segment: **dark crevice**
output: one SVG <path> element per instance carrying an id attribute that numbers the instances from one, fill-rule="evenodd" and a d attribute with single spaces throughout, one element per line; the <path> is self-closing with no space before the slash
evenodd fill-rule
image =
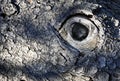
<path id="1" fill-rule="evenodd" d="M 65 64 L 67 61 L 67 60 L 65 56 L 61 53 L 60 54 L 65 60 Z"/>
<path id="2" fill-rule="evenodd" d="M 95 81 L 90 77 L 89 76 L 90 80 L 88 81 Z"/>
<path id="3" fill-rule="evenodd" d="M 1 13 L 0 15 L 2 18 L 6 18 L 7 15 L 5 13 Z"/>
<path id="4" fill-rule="evenodd" d="M 76 57 L 76 61 L 74 65 L 77 66 L 78 66 L 78 64 L 80 57 L 84 57 L 84 53 L 83 55 L 80 51 L 79 54 L 77 58 Z"/>
<path id="5" fill-rule="evenodd" d="M 17 11 L 16 10 L 14 14 L 19 14 L 20 13 L 20 9 L 19 5 L 16 4 L 16 0 L 11 0 L 11 3 L 15 6 Z"/>
<path id="6" fill-rule="evenodd" d="M 25 80 L 19 80 L 22 81 L 27 81 Z"/>
<path id="7" fill-rule="evenodd" d="M 8 27 L 6 30 L 7 32 L 11 32 L 12 30 Z"/>
<path id="8" fill-rule="evenodd" d="M 112 81 L 112 75 L 109 75 L 109 80 L 107 81 Z"/>

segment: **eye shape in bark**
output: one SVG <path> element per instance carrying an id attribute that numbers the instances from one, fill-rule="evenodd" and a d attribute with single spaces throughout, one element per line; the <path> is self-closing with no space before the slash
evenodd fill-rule
<path id="1" fill-rule="evenodd" d="M 98 21 L 93 18 L 88 18 L 87 16 L 83 15 L 78 15 L 78 12 L 77 15 L 73 15 L 66 20 L 61 26 L 62 26 L 60 30 L 59 31 L 60 35 L 62 36 L 64 40 L 68 42 L 69 44 L 78 49 L 81 51 L 90 50 L 92 50 L 98 47 L 99 48 L 100 48 L 103 42 L 104 37 L 103 37 L 104 35 L 103 28 L 99 21 Z"/>

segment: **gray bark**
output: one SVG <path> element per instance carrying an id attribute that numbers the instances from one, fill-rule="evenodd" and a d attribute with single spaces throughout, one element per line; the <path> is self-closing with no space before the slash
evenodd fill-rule
<path id="1" fill-rule="evenodd" d="M 119 25 L 120 17 L 120 0 L 0 0 L 0 81 L 120 81 L 120 23 Z M 72 29 L 76 26 L 77 28 Z M 76 24 L 77 21 L 77 26 Z"/>

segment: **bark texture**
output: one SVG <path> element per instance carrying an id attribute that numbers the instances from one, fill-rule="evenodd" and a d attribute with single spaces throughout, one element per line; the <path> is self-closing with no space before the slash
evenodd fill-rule
<path id="1" fill-rule="evenodd" d="M 120 22 L 120 0 L 0 0 L 0 81 L 120 81 Z M 79 41 L 72 38 L 71 33 L 72 35 L 70 26 L 72 22 L 78 22 L 83 23 L 87 28 L 88 26 L 89 31 L 86 31 L 84 28 L 73 31 L 76 32 L 83 31 L 79 34 L 74 37 L 81 35 L 79 39 L 87 33 L 85 32 L 91 32 L 88 36 L 83 38 Z M 76 21 L 80 19 L 82 21 Z"/>

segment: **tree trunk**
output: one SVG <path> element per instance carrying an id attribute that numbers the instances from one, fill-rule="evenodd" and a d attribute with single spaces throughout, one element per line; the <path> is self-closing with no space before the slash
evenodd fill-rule
<path id="1" fill-rule="evenodd" d="M 120 1 L 118 0 L 59 0 L 1 0 L 0 3 L 0 81 L 120 81 L 120 23 L 119 25 L 120 17 Z"/>

